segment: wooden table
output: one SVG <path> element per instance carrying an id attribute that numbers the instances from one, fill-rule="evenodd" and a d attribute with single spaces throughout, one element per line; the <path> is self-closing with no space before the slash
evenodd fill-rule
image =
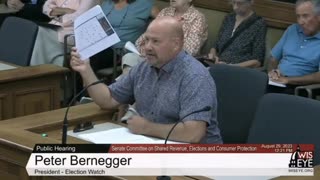
<path id="1" fill-rule="evenodd" d="M 65 109 L 61 109 L 52 111 L 6 120 L 0 122 L 0 177 L 4 177 L 6 179 L 40 179 L 37 177 L 28 177 L 25 168 L 26 164 L 35 144 L 38 143 L 61 143 L 61 132 L 62 122 L 65 111 Z M 93 103 L 72 107 L 69 112 L 69 130 L 73 129 L 74 125 L 80 122 L 90 120 L 96 123 L 107 122 L 112 118 L 113 112 L 101 110 L 98 106 Z M 119 179 L 146 180 L 150 179 L 155 180 L 157 177 L 86 177 L 85 179 Z M 89 143 L 82 140 L 68 136 L 67 143 Z M 193 178 L 185 177 L 172 177 L 173 180 L 190 180 Z M 81 177 L 58 177 L 61 179 L 81 179 Z M 42 177 L 41 179 L 55 179 L 55 177 Z M 49 137 L 42 137 L 40 133 L 46 133 Z M 204 180 L 208 180 L 208 178 L 202 177 L 196 177 L 199 179 Z"/>
<path id="2" fill-rule="evenodd" d="M 0 177 L 4 177 L 6 179 L 29 179 L 25 169 L 27 162 L 34 145 L 37 143 L 61 143 L 61 131 L 63 116 L 66 109 L 57 110 L 31 115 L 8 120 L 0 121 L 0 172 Z M 111 113 L 106 111 L 101 111 L 95 104 L 89 104 L 76 107 L 77 108 L 71 108 L 69 115 L 70 127 L 83 120 L 87 120 L 89 119 L 93 121 L 100 120 L 106 120 L 111 118 Z M 71 137 L 68 137 L 68 143 L 85 143 L 87 142 Z M 49 137 L 42 137 L 40 133 L 47 133 Z M 44 177 L 41 179 L 54 179 L 54 177 Z M 32 177 L 30 179 L 40 179 L 37 177 Z M 96 178 L 87 178 L 91 180 Z M 64 179 L 69 179 L 69 177 Z"/>
<path id="3" fill-rule="evenodd" d="M 37 66 L 17 67 L 13 69 L 0 70 L 0 120 L 12 118 L 51 110 L 60 108 L 61 94 L 61 83 L 65 74 L 70 71 L 66 68 L 50 64 L 45 64 Z M 5 66 L 9 65 L 5 62 Z M 0 67 L 2 63 L 4 62 L 0 62 Z"/>
<path id="4" fill-rule="evenodd" d="M 0 121 L 0 177 L 7 179 L 57 179 L 55 178 L 64 179 L 110 179 L 118 180 L 122 179 L 137 180 L 155 180 L 157 177 L 139 177 L 135 176 L 117 177 L 28 177 L 26 172 L 25 167 L 35 144 L 39 143 L 61 143 L 61 131 L 64 114 L 66 109 L 60 109 L 52 111 L 26 116 L 8 120 Z M 69 121 L 69 130 L 73 129 L 74 125 L 83 122 L 90 120 L 96 123 L 110 122 L 110 120 L 114 112 L 101 110 L 98 106 L 93 103 L 75 106 L 70 109 L 68 117 Z M 278 180 L 286 179 L 305 180 L 319 179 L 320 175 L 320 170 L 317 166 L 316 171 L 317 177 L 285 177 L 275 178 Z M 82 140 L 68 136 L 67 143 L 89 143 Z M 193 180 L 189 177 L 170 177 L 174 180 Z M 202 177 L 196 177 L 197 179 L 204 180 L 208 180 L 208 178 Z M 46 133 L 49 137 L 42 137 L 40 133 Z"/>

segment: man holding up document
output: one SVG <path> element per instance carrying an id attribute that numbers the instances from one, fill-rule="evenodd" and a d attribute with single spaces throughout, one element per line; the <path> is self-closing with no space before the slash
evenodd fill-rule
<path id="1" fill-rule="evenodd" d="M 89 94 L 98 105 L 104 109 L 115 109 L 121 104 L 129 104 L 136 103 L 136 109 L 140 116 L 133 116 L 127 121 L 129 130 L 133 133 L 140 134 L 162 138 L 166 138 L 170 130 L 176 122 L 179 122 L 173 131 L 169 139 L 175 141 L 191 143 L 220 143 L 222 142 L 216 118 L 217 107 L 216 92 L 214 81 L 204 66 L 183 50 L 183 32 L 181 24 L 175 18 L 169 17 L 161 17 L 153 21 L 148 28 L 146 32 L 146 43 L 145 47 L 146 55 L 146 60 L 131 69 L 127 75 L 108 87 L 103 84 L 98 84 L 93 86 L 88 89 Z M 80 60 L 79 56 L 75 48 L 72 53 L 71 66 L 74 70 L 79 72 L 83 79 L 85 86 L 98 80 L 92 70 L 89 62 Z"/>
<path id="2" fill-rule="evenodd" d="M 284 93 L 292 94 L 295 86 L 300 85 L 305 85 L 317 83 L 320 83 L 320 17 L 320 0 L 298 0 L 296 4 L 296 14 L 298 23 L 290 26 L 286 31 L 280 40 L 272 50 L 272 58 L 269 67 L 269 78 L 273 81 L 287 85 L 288 88 L 282 88 Z M 273 92 L 281 91 L 281 88 L 279 89 L 274 88 Z"/>

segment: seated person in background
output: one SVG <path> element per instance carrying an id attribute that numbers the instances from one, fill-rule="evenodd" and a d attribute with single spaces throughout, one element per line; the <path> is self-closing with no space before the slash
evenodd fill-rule
<path id="1" fill-rule="evenodd" d="M 234 13 L 226 16 L 223 22 L 219 32 L 218 38 L 213 47 L 210 51 L 208 58 L 213 60 L 217 63 L 228 64 L 232 64 L 244 67 L 248 67 L 253 68 L 260 67 L 263 63 L 265 56 L 265 40 L 267 28 L 265 23 L 263 19 L 259 16 L 252 10 L 253 0 L 232 0 L 231 3 L 233 7 Z"/>
<path id="2" fill-rule="evenodd" d="M 0 13 L 0 26 L 6 17 L 10 16 L 14 16 L 30 20 L 32 21 L 47 22 L 51 19 L 46 15 L 42 13 L 42 8 L 46 0 L 7 0 L 5 4 L 9 7 L 8 8 L 12 9 L 17 12 L 4 14 Z"/>
<path id="3" fill-rule="evenodd" d="M 125 53 L 123 49 L 126 42 L 129 41 L 135 42 L 140 35 L 145 31 L 150 20 L 151 19 L 155 18 L 159 11 L 154 5 L 154 0 L 103 0 L 102 7 L 103 11 L 118 35 L 121 41 L 113 46 L 116 50 L 117 56 L 122 57 Z M 110 47 L 94 56 L 90 60 L 91 66 L 95 72 L 100 69 L 112 66 L 113 52 L 113 51 Z"/>
<path id="4" fill-rule="evenodd" d="M 145 44 L 146 60 L 131 69 L 128 75 L 108 87 L 104 84 L 98 84 L 93 86 L 88 89 L 90 95 L 99 106 L 104 109 L 115 109 L 121 104 L 126 104 L 136 102 L 136 109 L 141 116 L 133 116 L 127 121 L 129 130 L 133 133 L 147 135 L 162 138 L 166 138 L 170 130 L 176 122 L 179 122 L 169 138 L 171 140 L 192 143 L 221 143 L 221 139 L 216 118 L 217 107 L 216 92 L 214 82 L 206 68 L 199 62 L 183 50 L 183 32 L 181 24 L 175 18 L 169 17 L 161 17 L 154 20 L 149 26 L 145 34 Z M 80 73 L 86 86 L 98 80 L 92 70 L 88 61 L 80 61 L 78 52 L 72 51 L 71 67 Z M 207 106 L 211 107 L 211 110 L 196 112 Z"/>
<path id="5" fill-rule="evenodd" d="M 64 51 L 63 46 L 64 40 L 64 36 L 68 34 L 73 34 L 73 23 L 76 18 L 94 6 L 100 3 L 100 0 L 47 0 L 43 7 L 43 13 L 47 15 L 52 19 L 49 24 L 53 25 L 57 25 L 57 28 L 45 27 L 40 26 L 34 48 L 30 64 L 32 65 L 45 64 L 54 64 L 62 66 L 63 64 L 63 55 Z"/>
<path id="6" fill-rule="evenodd" d="M 207 39 L 208 35 L 208 26 L 204 15 L 196 9 L 194 7 L 192 4 L 192 0 L 174 0 L 176 1 L 170 0 L 170 7 L 165 8 L 159 13 L 157 17 L 170 16 L 175 18 L 181 22 L 184 34 L 184 43 L 183 47 L 190 55 L 195 56 L 199 55 L 201 48 Z M 123 71 L 126 73 L 130 68 L 143 60 L 143 59 L 138 56 L 134 54 L 129 54 L 124 56 L 122 62 Z M 136 44 L 141 53 L 144 54 L 144 50 L 145 39 L 143 34 L 137 41 Z"/>
<path id="7" fill-rule="evenodd" d="M 272 50 L 271 53 L 272 57 L 269 64 L 269 78 L 275 81 L 283 84 L 287 84 L 287 88 L 281 88 L 270 86 L 270 92 L 280 92 L 293 94 L 295 86 L 300 85 L 307 85 L 316 83 L 320 83 L 320 11 L 320 1 L 306 0 L 298 0 L 296 4 L 296 12 L 298 24 L 294 24 L 288 27 L 288 28 L 279 41 Z"/>

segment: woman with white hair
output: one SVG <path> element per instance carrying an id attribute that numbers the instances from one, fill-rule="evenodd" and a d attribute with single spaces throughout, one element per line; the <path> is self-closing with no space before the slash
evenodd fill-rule
<path id="1" fill-rule="evenodd" d="M 231 0 L 231 2 L 234 12 L 226 16 L 221 26 L 217 40 L 211 50 L 208 56 L 209 58 L 214 60 L 218 64 L 231 64 L 240 66 L 245 67 L 249 67 L 253 68 L 261 66 L 263 63 L 265 55 L 265 39 L 267 28 L 264 20 L 253 11 L 253 0 Z"/>

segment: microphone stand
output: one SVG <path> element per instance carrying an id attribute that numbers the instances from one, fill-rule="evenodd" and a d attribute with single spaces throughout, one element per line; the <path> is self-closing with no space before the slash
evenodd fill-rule
<path id="1" fill-rule="evenodd" d="M 211 107 L 209 106 L 204 106 L 206 107 L 202 108 L 199 110 L 194 111 L 186 115 L 174 124 L 170 130 L 165 140 L 165 143 L 164 144 L 166 145 L 169 138 L 174 129 L 177 125 L 178 123 L 182 122 L 183 119 L 188 116 L 195 113 L 206 111 L 210 111 L 211 109 Z M 157 176 L 157 180 L 171 180 L 171 177 L 169 176 Z"/>
<path id="2" fill-rule="evenodd" d="M 67 117 L 69 110 L 71 106 L 79 95 L 80 95 L 86 90 L 90 87 L 97 84 L 101 83 L 105 81 L 105 79 L 100 79 L 102 80 L 99 80 L 90 84 L 84 88 L 72 98 L 72 99 L 69 103 L 66 111 L 65 114 L 63 122 L 62 137 L 62 144 L 66 144 L 67 137 L 68 121 Z"/>
<path id="3" fill-rule="evenodd" d="M 177 125 L 178 123 L 182 122 L 183 119 L 188 116 L 192 114 L 197 113 L 204 111 L 210 111 L 211 109 L 211 107 L 209 106 L 205 106 L 205 107 L 199 110 L 194 111 L 186 115 L 174 124 L 174 125 L 170 130 L 165 140 L 165 143 L 163 144 L 167 144 L 167 142 L 170 136 L 174 129 Z"/>

